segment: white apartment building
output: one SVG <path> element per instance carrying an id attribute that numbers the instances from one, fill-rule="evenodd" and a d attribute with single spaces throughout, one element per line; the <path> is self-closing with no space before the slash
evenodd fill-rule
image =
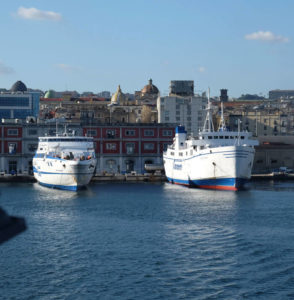
<path id="1" fill-rule="evenodd" d="M 203 126 L 206 114 L 207 101 L 207 97 L 195 96 L 188 96 L 184 97 L 178 96 L 168 96 L 164 97 L 160 97 L 157 99 L 158 123 L 171 123 L 185 126 L 187 133 L 196 136 Z"/>

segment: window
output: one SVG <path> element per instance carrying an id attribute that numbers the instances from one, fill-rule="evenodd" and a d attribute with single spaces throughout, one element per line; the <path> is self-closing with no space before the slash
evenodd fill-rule
<path id="1" fill-rule="evenodd" d="M 277 160 L 276 159 L 272 159 L 271 162 L 272 164 L 277 163 Z"/>
<path id="2" fill-rule="evenodd" d="M 187 120 L 190 121 L 191 121 L 191 117 L 187 117 Z"/>
<path id="3" fill-rule="evenodd" d="M 17 149 L 17 144 L 15 143 L 10 143 L 9 142 L 8 147 L 9 154 L 15 154 Z"/>
<path id="4" fill-rule="evenodd" d="M 180 111 L 177 110 L 176 113 L 176 115 L 180 115 Z"/>
<path id="5" fill-rule="evenodd" d="M 264 126 L 264 130 L 267 130 L 267 126 L 265 124 Z"/>
<path id="6" fill-rule="evenodd" d="M 180 105 L 178 103 L 176 106 L 176 109 L 180 109 Z"/>
<path id="7" fill-rule="evenodd" d="M 117 147 L 115 146 L 117 146 L 116 143 L 106 143 L 106 150 L 116 150 Z"/>
<path id="8" fill-rule="evenodd" d="M 218 136 L 214 136 L 214 139 L 218 139 Z"/>
<path id="9" fill-rule="evenodd" d="M 163 130 L 163 136 L 166 136 L 164 137 L 168 136 L 168 137 L 172 136 L 172 130 Z"/>
<path id="10" fill-rule="evenodd" d="M 135 150 L 135 144 L 133 143 L 126 143 L 126 153 L 129 154 L 134 154 Z"/>
<path id="11" fill-rule="evenodd" d="M 169 153 L 173 156 L 174 156 L 174 152 Z"/>
<path id="12" fill-rule="evenodd" d="M 106 133 L 107 138 L 114 138 L 115 136 L 115 130 L 113 129 L 108 129 L 107 128 Z"/>
<path id="13" fill-rule="evenodd" d="M 37 129 L 29 129 L 28 131 L 28 135 L 37 135 L 38 131 L 37 133 Z"/>
<path id="14" fill-rule="evenodd" d="M 165 121 L 169 121 L 169 117 L 165 117 Z"/>
<path id="15" fill-rule="evenodd" d="M 154 144 L 152 143 L 144 143 L 144 150 L 154 150 Z"/>
<path id="16" fill-rule="evenodd" d="M 183 156 L 183 153 L 181 152 L 179 152 L 179 156 Z"/>
<path id="17" fill-rule="evenodd" d="M 229 139 L 229 136 L 225 136 L 225 139 Z"/>
<path id="18" fill-rule="evenodd" d="M 95 130 L 89 130 L 88 128 L 87 133 L 87 135 L 90 136 L 96 136 L 97 135 L 97 131 Z"/>
<path id="19" fill-rule="evenodd" d="M 10 136 L 18 136 L 18 129 L 8 129 L 7 131 L 7 135 Z"/>
<path id="20" fill-rule="evenodd" d="M 135 130 L 126 130 L 125 132 L 126 136 L 135 136 Z"/>
<path id="21" fill-rule="evenodd" d="M 180 117 L 176 117 L 176 121 L 180 121 Z"/>
<path id="22" fill-rule="evenodd" d="M 28 144 L 28 151 L 33 152 L 35 152 L 37 150 L 38 146 L 37 144 Z"/>
<path id="23" fill-rule="evenodd" d="M 212 136 L 208 136 L 208 139 L 212 139 Z"/>
<path id="24" fill-rule="evenodd" d="M 3 107 L 21 107 L 22 109 L 25 108 L 30 108 L 30 102 L 28 97 L 1 97 L 0 100 L 0 106 Z"/>
<path id="25" fill-rule="evenodd" d="M 144 130 L 144 136 L 154 136 L 154 130 Z"/>
<path id="26" fill-rule="evenodd" d="M 260 159 L 255 162 L 259 164 L 264 162 L 263 161 L 263 160 L 261 159 Z"/>

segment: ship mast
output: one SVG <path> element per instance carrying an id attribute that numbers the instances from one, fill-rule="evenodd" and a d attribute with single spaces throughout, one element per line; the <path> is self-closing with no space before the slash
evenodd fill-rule
<path id="1" fill-rule="evenodd" d="M 224 117 L 223 108 L 223 102 L 221 102 L 221 115 L 220 122 L 219 126 L 218 131 L 224 131 L 228 130 L 226 128 Z"/>
<path id="2" fill-rule="evenodd" d="M 214 130 L 213 122 L 212 120 L 211 109 L 210 94 L 210 90 L 208 87 L 208 102 L 206 118 L 204 124 L 204 126 L 203 131 L 206 132 L 213 132 Z"/>

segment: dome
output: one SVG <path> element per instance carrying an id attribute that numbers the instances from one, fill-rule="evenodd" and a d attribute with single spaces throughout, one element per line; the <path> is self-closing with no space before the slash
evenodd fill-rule
<path id="1" fill-rule="evenodd" d="M 48 90 L 45 94 L 44 98 L 49 98 L 47 99 L 54 98 L 55 98 L 55 92 L 52 90 Z"/>
<path id="2" fill-rule="evenodd" d="M 25 84 L 21 81 L 18 81 L 14 83 L 10 90 L 12 92 L 26 92 L 27 90 L 27 88 Z"/>
<path id="3" fill-rule="evenodd" d="M 117 91 L 112 95 L 111 100 L 111 104 L 114 104 L 119 105 L 119 104 L 124 102 L 126 100 L 126 96 L 122 92 L 119 84 Z"/>
<path id="4" fill-rule="evenodd" d="M 158 94 L 159 92 L 158 88 L 154 85 L 152 83 L 152 79 L 150 79 L 149 82 L 149 84 L 145 86 L 144 87 L 141 91 L 142 94 Z"/>

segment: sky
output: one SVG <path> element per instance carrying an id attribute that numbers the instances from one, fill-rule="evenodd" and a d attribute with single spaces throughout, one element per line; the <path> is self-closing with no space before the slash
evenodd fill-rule
<path id="1" fill-rule="evenodd" d="M 218 96 L 221 88 L 226 88 L 230 97 L 237 97 L 247 93 L 267 96 L 270 89 L 294 89 L 294 20 L 293 16 L 294 6 L 293 0 L 140 0 L 13 0 L 7 1 L 1 0 L 0 13 L 0 88 L 9 89 L 17 80 L 21 80 L 30 88 L 46 90 L 52 89 L 57 91 L 68 90 L 100 92 L 105 91 L 115 92 L 119 83 L 123 92 L 132 93 L 143 88 L 151 77 L 163 96 L 168 94 L 170 80 L 194 80 L 195 92 L 200 93 L 210 88 L 212 96 Z"/>

